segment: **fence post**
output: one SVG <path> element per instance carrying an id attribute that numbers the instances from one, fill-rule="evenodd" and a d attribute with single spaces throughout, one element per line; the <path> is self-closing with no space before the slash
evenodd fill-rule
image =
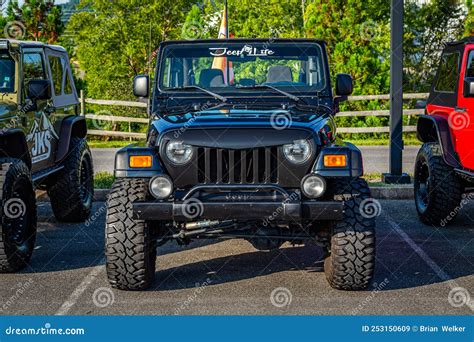
<path id="1" fill-rule="evenodd" d="M 392 184 L 406 184 L 411 182 L 410 178 L 407 174 L 402 172 L 403 140 L 403 70 L 403 48 L 404 0 L 391 0 L 391 40 L 390 97 L 390 173 L 383 174 L 382 178 L 385 183 Z"/>
<path id="2" fill-rule="evenodd" d="M 86 105 L 85 100 L 84 91 L 82 90 L 80 90 L 80 110 L 81 116 L 85 116 L 86 113 L 85 106 Z"/>

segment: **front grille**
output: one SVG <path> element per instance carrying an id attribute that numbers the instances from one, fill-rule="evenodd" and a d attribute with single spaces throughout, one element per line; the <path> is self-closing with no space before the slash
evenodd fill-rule
<path id="1" fill-rule="evenodd" d="M 278 165 L 277 161 L 278 155 L 278 147 L 261 148 L 240 150 L 233 150 L 213 148 L 198 148 L 198 181 L 202 184 L 253 184 L 278 183 Z"/>

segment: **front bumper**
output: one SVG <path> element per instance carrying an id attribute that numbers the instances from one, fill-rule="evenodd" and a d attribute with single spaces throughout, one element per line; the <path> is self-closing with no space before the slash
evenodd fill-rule
<path id="1" fill-rule="evenodd" d="M 212 220 L 239 220 L 244 221 L 259 220 L 286 221 L 290 222 L 294 221 L 307 220 L 335 221 L 343 219 L 344 210 L 344 206 L 343 202 L 329 202 L 309 201 L 293 202 L 287 203 L 283 202 L 203 202 L 196 200 L 190 200 L 182 202 L 162 202 L 158 201 L 148 202 L 137 202 L 133 203 L 134 218 L 137 219 L 153 221 L 159 220 L 164 221 L 183 221 Z"/>

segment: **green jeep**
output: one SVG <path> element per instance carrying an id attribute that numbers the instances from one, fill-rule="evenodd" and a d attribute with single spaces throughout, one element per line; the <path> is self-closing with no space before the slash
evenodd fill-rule
<path id="1" fill-rule="evenodd" d="M 89 218 L 93 197 L 93 169 L 91 153 L 86 141 L 87 128 L 85 118 L 80 115 L 79 103 L 67 52 L 61 47 L 48 45 L 36 42 L 23 42 L 11 40 L 0 40 L 0 199 L 1 203 L 0 238 L 0 272 L 15 272 L 25 267 L 31 258 L 36 238 L 36 190 L 46 190 L 50 198 L 53 211 L 58 221 L 73 222 L 81 222 Z"/>

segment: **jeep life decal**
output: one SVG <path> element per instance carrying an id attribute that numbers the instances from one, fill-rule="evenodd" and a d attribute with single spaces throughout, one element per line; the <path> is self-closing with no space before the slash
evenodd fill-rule
<path id="1" fill-rule="evenodd" d="M 260 49 L 249 45 L 245 45 L 242 49 L 216 48 L 209 48 L 211 55 L 215 57 L 232 56 L 240 56 L 259 57 L 272 56 L 275 52 L 267 48 Z"/>
<path id="2" fill-rule="evenodd" d="M 53 139 L 59 139 L 51 123 L 45 114 L 43 113 L 39 121 L 35 120 L 30 132 L 27 136 L 27 142 L 33 142 L 33 146 L 31 150 L 32 158 L 32 163 L 37 163 L 44 160 L 49 159 L 52 150 L 51 141 Z"/>

